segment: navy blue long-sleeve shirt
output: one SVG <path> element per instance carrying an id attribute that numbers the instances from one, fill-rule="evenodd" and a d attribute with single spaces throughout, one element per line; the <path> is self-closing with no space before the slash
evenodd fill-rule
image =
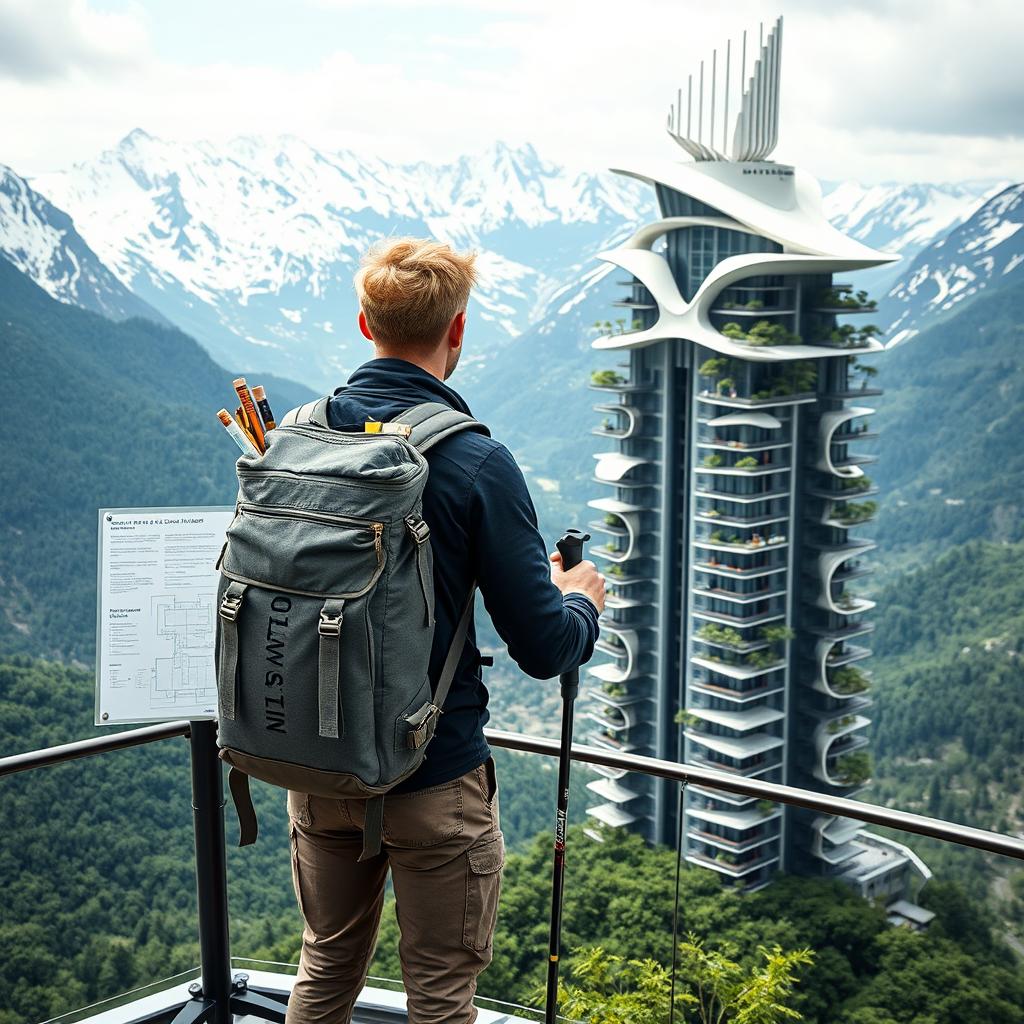
<path id="1" fill-rule="evenodd" d="M 563 595 L 551 581 L 547 547 L 537 528 L 537 516 L 522 473 L 508 449 L 495 440 L 478 433 L 462 432 L 441 441 L 425 454 L 430 469 L 423 500 L 423 517 L 430 528 L 434 567 L 436 625 L 430 663 L 430 677 L 435 687 L 472 582 L 476 580 L 495 629 L 522 670 L 534 678 L 549 679 L 589 659 L 599 633 L 597 607 L 583 594 Z M 423 766 L 392 792 L 409 791 L 449 781 L 484 763 L 490 754 L 482 729 L 489 718 L 488 693 L 482 680 L 473 624 Z M 387 421 L 422 402 L 440 402 L 465 413 L 471 412 L 459 394 L 422 368 L 398 358 L 381 358 L 368 361 L 353 372 L 346 386 L 335 391 L 328 408 L 328 425 L 337 430 L 361 431 L 367 420 Z"/>

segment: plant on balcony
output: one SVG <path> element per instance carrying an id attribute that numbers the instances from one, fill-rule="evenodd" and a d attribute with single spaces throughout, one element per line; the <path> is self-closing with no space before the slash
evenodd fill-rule
<path id="1" fill-rule="evenodd" d="M 724 357 L 711 357 L 703 362 L 698 370 L 698 374 L 703 377 L 716 378 L 728 372 L 729 366 L 732 361 Z"/>
<path id="2" fill-rule="evenodd" d="M 790 331 L 781 323 L 775 323 L 765 320 L 760 320 L 748 330 L 746 338 L 748 344 L 758 346 L 797 345 L 803 344 L 800 336 Z"/>
<path id="3" fill-rule="evenodd" d="M 775 810 L 776 804 L 769 800 L 763 799 L 756 802 L 756 810 L 763 816 L 768 816 Z"/>
<path id="4" fill-rule="evenodd" d="M 841 478 L 839 483 L 841 488 L 845 490 L 864 491 L 869 490 L 872 486 L 872 479 L 866 475 L 862 475 L 861 477 Z"/>
<path id="5" fill-rule="evenodd" d="M 845 715 L 839 718 L 831 720 L 827 723 L 826 728 L 827 732 L 833 735 L 837 733 L 842 729 L 852 724 L 855 720 L 855 715 Z"/>
<path id="6" fill-rule="evenodd" d="M 607 418 L 602 420 L 600 425 L 600 429 L 607 432 L 613 430 L 614 426 L 611 420 Z"/>
<path id="7" fill-rule="evenodd" d="M 764 308 L 765 304 L 763 300 L 754 298 L 745 303 L 744 308 L 748 310 L 760 310 Z"/>
<path id="8" fill-rule="evenodd" d="M 626 383 L 625 377 L 612 370 L 598 370 L 591 373 L 591 384 L 598 387 L 609 387 L 618 386 Z"/>
<path id="9" fill-rule="evenodd" d="M 626 574 L 624 567 L 620 564 L 615 564 L 607 567 L 604 571 L 605 575 L 615 578 L 624 578 Z"/>
<path id="10" fill-rule="evenodd" d="M 877 503 L 873 501 L 853 502 L 844 501 L 836 502 L 833 512 L 833 517 L 844 525 L 852 525 L 868 521 L 876 516 L 877 508 Z"/>
<path id="11" fill-rule="evenodd" d="M 701 725 L 701 719 L 692 713 L 684 709 L 680 709 L 674 717 L 674 722 L 686 728 L 693 728 Z"/>
<path id="12" fill-rule="evenodd" d="M 830 774 L 845 786 L 855 786 L 863 784 L 870 779 L 872 771 L 872 757 L 867 751 L 853 751 L 839 756 L 836 760 L 834 769 Z"/>
<path id="13" fill-rule="evenodd" d="M 840 348 L 860 348 L 868 344 L 870 340 L 880 333 L 880 329 L 875 325 L 869 324 L 858 328 L 849 324 L 840 324 L 829 331 L 817 341 L 820 343 Z"/>
<path id="14" fill-rule="evenodd" d="M 613 513 L 606 513 L 603 518 L 604 524 L 611 527 L 621 529 L 625 528 L 624 522 L 621 517 Z"/>
<path id="15" fill-rule="evenodd" d="M 700 639 L 727 646 L 740 647 L 744 642 L 742 635 L 735 629 L 731 627 L 722 627 L 709 623 L 697 630 L 696 635 Z"/>
<path id="16" fill-rule="evenodd" d="M 622 683 L 614 682 L 607 682 L 602 685 L 602 689 L 604 693 L 613 698 L 620 698 L 626 696 L 627 692 L 626 688 Z"/>
<path id="17" fill-rule="evenodd" d="M 757 459 L 751 456 L 746 456 L 741 458 L 734 463 L 734 468 L 745 469 L 751 469 L 759 467 Z"/>
<path id="18" fill-rule="evenodd" d="M 850 359 L 853 360 L 853 371 L 862 375 L 861 389 L 866 389 L 870 380 L 878 375 L 878 368 L 872 365 L 861 363 L 851 356 Z"/>
<path id="19" fill-rule="evenodd" d="M 795 631 L 791 628 L 787 626 L 762 626 L 759 631 L 759 634 L 762 639 L 770 643 L 784 642 L 793 640 L 796 635 Z"/>
<path id="20" fill-rule="evenodd" d="M 826 288 L 819 294 L 818 305 L 827 309 L 874 310 L 877 306 L 877 301 L 868 298 L 868 293 L 863 289 L 851 294 L 852 289 L 844 288 Z"/>
<path id="21" fill-rule="evenodd" d="M 772 650 L 762 650 L 748 653 L 745 657 L 744 662 L 749 666 L 758 669 L 765 669 L 781 661 L 780 655 Z"/>
<path id="22" fill-rule="evenodd" d="M 717 391 L 720 396 L 736 397 L 735 382 L 733 378 L 726 377 L 719 380 L 717 384 Z"/>
<path id="23" fill-rule="evenodd" d="M 829 678 L 829 684 L 832 690 L 844 696 L 853 695 L 867 690 L 869 686 L 868 678 L 857 668 L 849 666 L 844 666 L 831 671 Z"/>
<path id="24" fill-rule="evenodd" d="M 702 465 L 706 468 L 715 468 L 721 466 L 723 460 L 721 454 L 713 452 L 705 456 L 702 461 Z"/>

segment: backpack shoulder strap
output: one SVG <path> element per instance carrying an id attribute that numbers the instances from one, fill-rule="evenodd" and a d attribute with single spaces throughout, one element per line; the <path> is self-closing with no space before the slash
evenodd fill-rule
<path id="1" fill-rule="evenodd" d="M 306 403 L 286 413 L 277 426 L 284 426 L 310 424 L 323 427 L 328 427 L 327 416 L 327 406 L 332 396 L 327 396 L 315 401 Z"/>
<path id="2" fill-rule="evenodd" d="M 443 403 L 430 402 L 411 407 L 393 421 L 412 427 L 409 440 L 422 454 L 448 436 L 466 430 L 470 430 L 490 436 L 488 428 L 471 416 L 453 409 Z"/>

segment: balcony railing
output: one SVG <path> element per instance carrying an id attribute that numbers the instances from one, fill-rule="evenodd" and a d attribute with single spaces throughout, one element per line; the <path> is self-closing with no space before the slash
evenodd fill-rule
<path id="1" fill-rule="evenodd" d="M 127 1003 L 125 994 L 89 1008 L 94 1020 L 148 1022 L 186 1021 L 231 1024 L 233 1013 L 283 1023 L 292 977 L 259 969 L 232 976 L 232 968 L 241 963 L 229 957 L 223 778 L 216 748 L 216 723 L 176 721 L 0 758 L 0 777 L 172 738 L 188 737 L 191 749 L 191 771 L 199 918 L 201 982 L 181 982 L 164 991 L 142 995 Z M 913 813 L 771 782 L 706 766 L 707 762 L 683 764 L 579 744 L 572 746 L 572 760 L 608 770 L 639 773 L 728 799 L 764 800 L 885 827 L 1024 861 L 1024 840 Z M 374 987 L 363 991 L 354 1019 L 358 1024 L 406 1020 L 402 995 Z M 560 746 L 556 740 L 489 729 L 484 732 L 491 746 L 557 758 Z M 479 1017 L 481 1024 L 529 1019 L 508 1015 L 508 1004 L 501 1013 L 485 1010 Z M 709 858 L 707 866 L 719 870 L 726 866 L 722 858 Z M 746 862 L 736 867 L 744 873 L 759 862 Z M 757 767 L 759 774 L 777 767 L 777 763 Z M 702 855 L 690 854 L 690 862 L 703 863 Z M 100 1014 L 103 1008 L 117 1005 L 119 1010 Z M 484 1007 L 494 1001 L 480 1000 Z"/>

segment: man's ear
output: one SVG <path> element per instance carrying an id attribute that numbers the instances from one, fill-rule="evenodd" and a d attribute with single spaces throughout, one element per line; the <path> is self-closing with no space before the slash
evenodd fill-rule
<path id="1" fill-rule="evenodd" d="M 466 315 L 465 311 L 460 311 L 453 319 L 448 332 L 448 348 L 457 348 L 461 345 L 464 335 L 466 323 Z"/>
<path id="2" fill-rule="evenodd" d="M 358 315 L 358 325 L 363 336 L 372 343 L 374 340 L 367 323 L 364 311 L 361 308 Z"/>

